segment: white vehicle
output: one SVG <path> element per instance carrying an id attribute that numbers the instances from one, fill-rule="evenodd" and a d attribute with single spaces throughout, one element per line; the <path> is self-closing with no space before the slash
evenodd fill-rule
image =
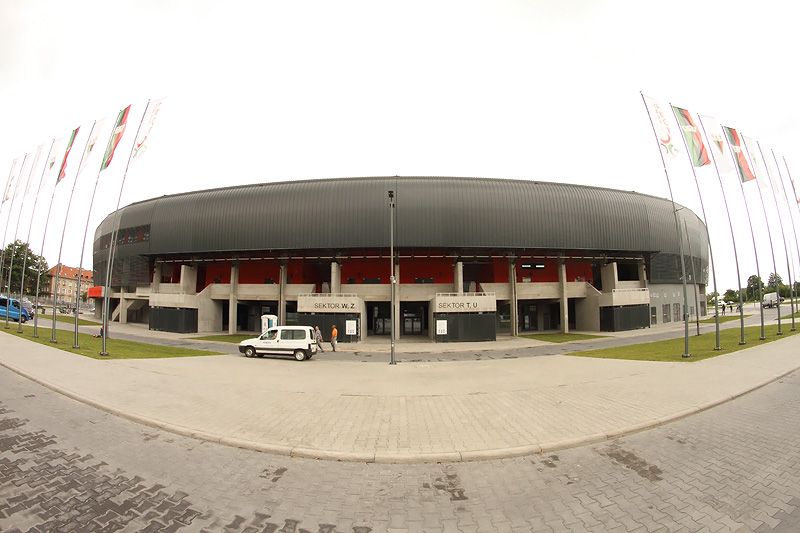
<path id="1" fill-rule="evenodd" d="M 768 308 L 775 307 L 778 303 L 783 301 L 783 298 L 779 298 L 778 294 L 774 292 L 768 293 L 763 295 L 762 303 L 763 307 Z"/>
<path id="2" fill-rule="evenodd" d="M 241 341 L 239 345 L 239 351 L 247 357 L 261 356 L 265 354 L 278 355 L 292 355 L 298 362 L 313 357 L 318 348 L 316 342 L 313 328 L 308 326 L 278 326 L 270 328 L 258 337 Z"/>

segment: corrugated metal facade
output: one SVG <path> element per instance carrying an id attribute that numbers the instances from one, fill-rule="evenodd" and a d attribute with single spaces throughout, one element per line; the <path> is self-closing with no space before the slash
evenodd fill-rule
<path id="1" fill-rule="evenodd" d="M 428 177 L 377 177 L 332 179 L 261 184 L 194 192 L 152 199 L 124 207 L 120 227 L 149 226 L 149 241 L 120 245 L 117 251 L 120 261 L 138 256 L 230 254 L 287 250 L 334 250 L 388 247 L 389 234 L 387 190 L 394 189 L 397 196 L 397 246 L 401 248 L 512 249 L 605 252 L 659 253 L 664 261 L 655 256 L 651 281 L 672 282 L 679 278 L 669 257 L 679 257 L 670 201 L 632 192 L 567 184 L 476 178 Z M 678 213 L 687 221 L 696 264 L 706 271 L 708 247 L 704 225 L 695 214 L 686 208 Z M 113 218 L 110 214 L 95 232 L 94 264 L 96 280 L 104 279 L 106 252 L 101 239 L 110 232 Z"/>

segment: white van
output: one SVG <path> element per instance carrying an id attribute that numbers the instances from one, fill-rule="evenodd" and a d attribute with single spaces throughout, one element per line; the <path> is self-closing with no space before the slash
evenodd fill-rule
<path id="1" fill-rule="evenodd" d="M 247 357 L 261 356 L 265 354 L 280 355 L 292 355 L 296 360 L 301 361 L 312 357 L 318 351 L 313 328 L 308 326 L 277 326 L 270 328 L 258 337 L 241 341 L 239 345 L 239 351 Z"/>

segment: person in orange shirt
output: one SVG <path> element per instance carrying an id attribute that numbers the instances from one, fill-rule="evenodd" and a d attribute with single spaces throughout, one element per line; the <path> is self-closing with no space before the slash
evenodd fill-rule
<path id="1" fill-rule="evenodd" d="M 338 331 L 335 324 L 333 324 L 331 330 L 331 341 L 332 351 L 336 352 L 336 346 L 338 338 Z"/>

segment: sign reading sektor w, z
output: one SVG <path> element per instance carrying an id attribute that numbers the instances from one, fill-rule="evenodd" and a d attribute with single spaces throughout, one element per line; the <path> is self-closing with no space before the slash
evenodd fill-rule
<path id="1" fill-rule="evenodd" d="M 434 299 L 434 313 L 460 313 L 483 312 L 496 312 L 496 299 L 494 293 L 467 293 L 463 294 L 443 293 L 437 293 Z"/>
<path id="2" fill-rule="evenodd" d="M 297 311 L 303 313 L 361 313 L 362 301 L 360 297 L 353 295 L 331 294 L 316 294 L 312 295 L 303 294 L 298 295 L 297 306 Z"/>

